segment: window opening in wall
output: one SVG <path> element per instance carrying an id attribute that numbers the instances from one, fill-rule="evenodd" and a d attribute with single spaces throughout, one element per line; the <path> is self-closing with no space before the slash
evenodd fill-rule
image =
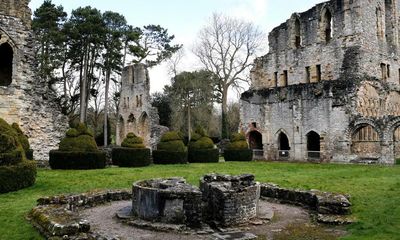
<path id="1" fill-rule="evenodd" d="M 387 69 L 386 64 L 382 63 L 381 64 L 381 68 L 382 80 L 385 81 L 387 80 Z"/>
<path id="2" fill-rule="evenodd" d="M 139 103 L 140 105 L 139 100 L 139 96 L 136 95 L 136 107 L 139 107 Z"/>
<path id="3" fill-rule="evenodd" d="M 393 43 L 394 39 L 394 35 L 393 20 L 393 4 L 392 0 L 385 0 L 385 27 L 386 25 L 385 34 L 386 38 L 388 42 Z"/>
<path id="4" fill-rule="evenodd" d="M 257 128 L 257 123 L 255 122 L 253 122 L 252 125 L 254 128 Z"/>
<path id="5" fill-rule="evenodd" d="M 287 86 L 288 84 L 288 72 L 289 71 L 285 70 L 283 72 L 283 86 Z"/>
<path id="6" fill-rule="evenodd" d="M 387 78 L 390 78 L 391 74 L 390 73 L 390 66 L 391 65 L 387 64 Z"/>
<path id="7" fill-rule="evenodd" d="M 307 134 L 307 144 L 308 158 L 320 158 L 320 144 L 321 138 L 320 140 L 320 135 L 313 131 L 311 131 L 311 132 Z"/>
<path id="8" fill-rule="evenodd" d="M 385 31 L 383 27 L 384 25 L 384 19 L 381 8 L 377 8 L 376 11 L 376 15 L 377 35 L 379 39 L 383 39 L 384 34 L 385 35 L 384 31 Z"/>
<path id="9" fill-rule="evenodd" d="M 12 70 L 13 56 L 13 52 L 12 47 L 7 43 L 3 43 L 5 44 L 0 45 L 0 86 L 9 86 L 12 82 Z"/>
<path id="10" fill-rule="evenodd" d="M 325 42 L 329 43 L 333 36 L 333 20 L 331 12 L 327 9 L 323 17 L 323 30 Z"/>
<path id="11" fill-rule="evenodd" d="M 306 75 L 306 83 L 310 83 L 311 81 L 311 77 L 310 68 L 308 65 L 305 69 Z"/>
<path id="12" fill-rule="evenodd" d="M 399 85 L 400 83 L 400 68 L 398 72 L 399 76 Z"/>
<path id="13" fill-rule="evenodd" d="M 295 48 L 300 48 L 302 43 L 301 40 L 301 27 L 299 19 L 296 19 L 295 24 Z"/>
<path id="14" fill-rule="evenodd" d="M 316 72 L 317 78 L 317 82 L 320 82 L 322 79 L 321 74 L 322 76 L 321 69 L 321 65 L 316 65 Z"/>
<path id="15" fill-rule="evenodd" d="M 278 72 L 275 72 L 274 75 L 274 82 L 276 88 L 278 85 Z"/>

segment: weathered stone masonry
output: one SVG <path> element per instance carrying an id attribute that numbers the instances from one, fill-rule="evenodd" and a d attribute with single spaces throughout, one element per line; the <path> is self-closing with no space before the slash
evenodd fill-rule
<path id="1" fill-rule="evenodd" d="M 252 146 L 263 150 L 265 158 L 275 160 L 290 160 L 303 161 L 310 160 L 330 162 L 377 161 L 383 164 L 393 164 L 395 159 L 400 153 L 399 143 L 400 139 L 400 65 L 398 57 L 399 45 L 399 25 L 398 14 L 400 5 L 398 0 L 332 0 L 317 5 L 306 12 L 293 14 L 289 20 L 272 30 L 269 36 L 269 53 L 257 59 L 251 73 L 252 85 L 249 91 L 242 94 L 241 103 L 241 119 L 243 128 L 247 135 Z M 260 141 L 255 141 L 261 134 Z"/>
<path id="2" fill-rule="evenodd" d="M 144 139 L 144 142 L 147 147 L 155 148 L 160 139 L 162 134 L 169 130 L 168 128 L 159 125 L 159 116 L 156 108 L 152 107 L 151 103 L 150 88 L 150 79 L 146 65 L 142 64 L 136 64 L 125 67 L 123 70 L 122 77 L 122 85 L 119 109 L 120 115 L 117 124 L 117 128 L 116 135 L 117 143 L 119 146 L 128 133 L 132 132 Z"/>
<path id="3" fill-rule="evenodd" d="M 61 114 L 54 102 L 54 95 L 48 88 L 46 82 L 34 76 L 33 68 L 35 61 L 33 49 L 34 43 L 30 25 L 31 23 L 31 12 L 28 6 L 29 0 L 0 0 L 0 117 L 11 123 L 14 122 L 18 123 L 29 138 L 34 154 L 35 160 L 48 160 L 48 154 L 49 150 L 57 148 L 60 139 L 65 131 L 67 121 L 65 117 Z"/>

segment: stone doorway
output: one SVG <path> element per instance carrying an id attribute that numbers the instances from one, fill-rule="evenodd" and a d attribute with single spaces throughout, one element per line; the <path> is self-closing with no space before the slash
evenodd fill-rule
<path id="1" fill-rule="evenodd" d="M 286 159 L 290 157 L 290 147 L 289 140 L 286 134 L 282 132 L 281 132 L 278 137 L 278 155 L 279 159 Z"/>
<path id="2" fill-rule="evenodd" d="M 313 131 L 312 131 L 307 134 L 307 155 L 308 159 L 320 159 L 321 148 L 320 135 L 317 133 Z"/>
<path id="3" fill-rule="evenodd" d="M 0 86 L 9 86 L 12 82 L 12 75 L 13 55 L 13 50 L 11 46 L 7 43 L 3 43 L 5 44 L 0 45 Z"/>
<path id="4" fill-rule="evenodd" d="M 253 151 L 253 158 L 257 159 L 262 158 L 263 158 L 264 154 L 263 150 L 262 135 L 261 133 L 255 130 L 249 133 L 249 145 L 250 147 Z"/>

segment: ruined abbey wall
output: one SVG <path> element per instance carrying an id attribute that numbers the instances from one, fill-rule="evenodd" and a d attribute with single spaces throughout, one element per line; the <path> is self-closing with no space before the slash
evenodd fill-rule
<path id="1" fill-rule="evenodd" d="M 31 19 L 30 9 L 28 7 L 29 0 L 16 0 L 12 1 L 0 0 L 0 117 L 11 123 L 15 122 L 19 124 L 29 139 L 31 147 L 34 151 L 34 156 L 35 160 L 48 160 L 48 154 L 51 149 L 57 149 L 60 138 L 64 135 L 67 125 L 67 121 L 54 103 L 54 95 L 48 88 L 46 82 L 36 77 L 33 70 L 35 63 L 33 48 L 35 43 L 34 43 L 30 25 Z"/>
<path id="2" fill-rule="evenodd" d="M 159 116 L 156 108 L 152 107 L 151 103 L 150 88 L 150 79 L 146 65 L 142 64 L 134 64 L 124 68 L 122 74 L 122 84 L 119 108 L 119 117 L 116 134 L 117 143 L 119 146 L 128 133 L 132 132 L 143 138 L 146 146 L 155 149 L 160 139 L 162 134 L 168 130 L 168 128 L 159 125 Z"/>
<path id="3" fill-rule="evenodd" d="M 264 156 L 269 159 L 281 159 L 303 161 L 315 158 L 319 161 L 334 162 L 347 162 L 361 160 L 374 160 L 384 163 L 392 163 L 400 151 L 398 133 L 400 106 L 400 65 L 398 61 L 399 41 L 399 29 L 398 15 L 400 7 L 398 0 L 332 0 L 317 5 L 306 12 L 293 14 L 290 19 L 273 30 L 269 35 L 269 53 L 255 61 L 255 66 L 251 73 L 252 87 L 242 95 L 242 111 L 241 115 L 242 125 L 251 142 L 252 126 L 257 125 L 256 131 L 262 134 Z"/>

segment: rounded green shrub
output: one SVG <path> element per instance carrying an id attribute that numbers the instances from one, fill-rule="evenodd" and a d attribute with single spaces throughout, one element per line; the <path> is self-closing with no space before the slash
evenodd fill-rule
<path id="1" fill-rule="evenodd" d="M 214 149 L 214 145 L 215 146 L 211 138 L 207 137 L 202 137 L 196 141 L 192 141 L 189 145 L 189 150 L 196 149 L 194 150 L 205 149 Z"/>
<path id="2" fill-rule="evenodd" d="M 145 145 L 143 143 L 143 139 L 137 136 L 133 133 L 128 133 L 127 137 L 125 138 L 121 144 L 122 147 L 129 148 L 141 149 L 145 148 Z"/>
<path id="3" fill-rule="evenodd" d="M 22 146 L 25 152 L 29 151 L 30 149 L 30 145 L 27 137 L 22 131 L 17 123 L 14 123 L 10 126 L 16 131 L 18 139 Z"/>
<path id="4" fill-rule="evenodd" d="M 26 160 L 24 149 L 30 150 L 29 147 L 29 142 L 17 124 L 10 125 L 4 120 L 0 118 L 0 189 L 0 193 L 4 193 L 21 189 L 33 185 L 36 178 L 36 163 L 31 161 Z"/>
<path id="5" fill-rule="evenodd" d="M 172 131 L 166 133 L 161 137 L 161 141 L 157 146 L 157 150 L 153 151 L 153 162 L 156 164 L 168 164 L 187 163 L 187 151 L 186 147 L 183 142 L 183 138 L 181 134 L 177 132 Z"/>
<path id="6" fill-rule="evenodd" d="M 224 157 L 225 161 L 252 161 L 253 155 L 252 151 L 249 147 L 244 134 L 240 133 L 235 133 L 231 135 L 231 142 L 229 143 L 224 151 Z"/>
<path id="7" fill-rule="evenodd" d="M 181 133 L 174 131 L 168 131 L 170 132 L 166 132 L 161 138 L 161 142 L 166 142 L 178 140 L 183 140 L 183 138 L 181 134 Z"/>
<path id="8" fill-rule="evenodd" d="M 72 128 L 68 130 L 64 139 L 62 139 L 59 145 L 59 149 L 50 151 L 49 157 L 49 164 L 52 169 L 96 169 L 105 167 L 106 160 L 106 156 L 105 152 L 99 151 L 93 136 L 93 133 L 83 124 L 78 124 L 76 128 Z"/>

